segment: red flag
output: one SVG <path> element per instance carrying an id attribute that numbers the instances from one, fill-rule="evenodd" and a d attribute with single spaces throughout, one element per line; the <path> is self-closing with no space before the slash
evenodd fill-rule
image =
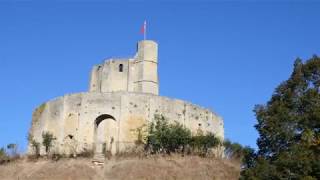
<path id="1" fill-rule="evenodd" d="M 144 34 L 145 30 L 145 26 L 143 25 L 140 30 L 140 33 L 143 34 Z"/>

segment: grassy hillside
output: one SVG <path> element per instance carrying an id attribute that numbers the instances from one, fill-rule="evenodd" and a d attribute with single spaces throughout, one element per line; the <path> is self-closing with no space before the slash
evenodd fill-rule
<path id="1" fill-rule="evenodd" d="M 24 158 L 0 166 L 0 179 L 5 180 L 56 180 L 72 180 L 70 179 L 84 180 L 113 179 L 111 180 L 132 179 L 185 179 L 219 179 L 223 180 L 230 179 L 238 179 L 240 170 L 239 162 L 227 160 L 208 158 L 203 158 L 196 156 L 188 156 L 184 157 L 178 156 L 169 156 L 165 157 L 133 158 L 132 157 L 114 158 L 106 161 L 105 165 L 103 166 L 94 165 L 89 158 L 87 159 L 82 158 L 74 159 L 61 159 L 57 161 L 42 159 L 35 161 L 31 161 Z"/>

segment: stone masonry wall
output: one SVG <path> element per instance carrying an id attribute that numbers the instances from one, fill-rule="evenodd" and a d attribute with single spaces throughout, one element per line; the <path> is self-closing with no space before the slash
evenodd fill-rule
<path id="1" fill-rule="evenodd" d="M 123 92 L 105 93 L 82 93 L 67 95 L 49 101 L 40 106 L 34 111 L 32 119 L 32 125 L 30 132 L 38 142 L 42 142 L 42 133 L 46 131 L 52 132 L 56 138 L 53 151 L 61 153 L 69 154 L 75 151 L 79 153 L 85 150 L 95 149 L 95 120 L 102 115 L 111 115 L 116 120 L 108 119 L 104 121 L 114 121 L 112 129 L 106 129 L 108 136 L 114 138 L 112 149 L 112 153 L 122 151 L 133 144 L 137 137 L 134 130 L 153 120 L 155 114 L 162 114 L 171 122 L 176 121 L 184 125 L 195 134 L 199 128 L 206 132 L 212 132 L 222 139 L 224 138 L 224 133 L 223 120 L 214 113 L 209 110 L 187 102 L 180 100 L 148 94 Z M 44 149 L 42 146 L 40 154 L 44 154 Z M 33 149 L 29 148 L 28 152 L 31 153 Z"/>

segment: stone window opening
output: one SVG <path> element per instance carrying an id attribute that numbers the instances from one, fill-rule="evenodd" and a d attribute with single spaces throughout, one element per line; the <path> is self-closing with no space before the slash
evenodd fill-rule
<path id="1" fill-rule="evenodd" d="M 123 72 L 123 64 L 120 64 L 119 67 L 119 72 Z"/>
<path id="2" fill-rule="evenodd" d="M 73 139 L 73 135 L 70 135 L 69 133 L 68 138 Z"/>

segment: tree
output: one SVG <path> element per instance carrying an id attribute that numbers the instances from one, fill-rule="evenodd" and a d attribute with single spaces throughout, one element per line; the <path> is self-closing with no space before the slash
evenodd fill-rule
<path id="1" fill-rule="evenodd" d="M 51 149 L 51 148 L 53 145 L 53 141 L 56 139 L 52 133 L 48 132 L 44 132 L 43 134 L 42 132 L 42 139 L 43 139 L 42 143 L 45 148 L 46 153 L 49 153 Z"/>
<path id="2" fill-rule="evenodd" d="M 293 72 L 288 80 L 280 84 L 275 90 L 270 100 L 264 105 L 257 105 L 254 110 L 259 124 L 255 126 L 259 133 L 257 144 L 259 148 L 258 152 L 251 165 L 246 168 L 242 173 L 242 179 L 249 179 L 320 179 L 320 61 L 319 57 L 315 56 L 304 63 L 299 59 L 295 60 Z"/>
<path id="3" fill-rule="evenodd" d="M 223 144 L 225 149 L 224 152 L 226 157 L 230 159 L 232 158 L 233 159 L 241 159 L 243 155 L 243 148 L 241 144 L 232 142 L 230 140 L 226 139 Z"/>
<path id="4" fill-rule="evenodd" d="M 30 142 L 33 149 L 34 154 L 36 157 L 40 156 L 40 143 L 36 141 L 34 139 Z"/>
<path id="5" fill-rule="evenodd" d="M 33 154 L 36 158 L 40 156 L 40 143 L 35 140 L 33 135 L 32 134 L 28 134 L 27 138 L 29 142 L 29 143 L 32 148 L 34 154 Z"/>

